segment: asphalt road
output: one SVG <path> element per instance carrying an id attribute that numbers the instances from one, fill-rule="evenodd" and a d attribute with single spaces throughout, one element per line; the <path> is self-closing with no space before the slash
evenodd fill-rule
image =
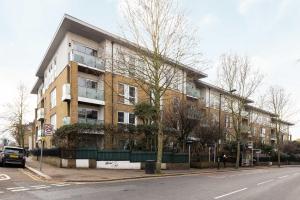
<path id="1" fill-rule="evenodd" d="M 25 170 L 16 168 L 0 168 L 0 200 L 7 199 L 11 200 L 14 199 L 28 200 L 69 199 L 76 200 L 82 199 L 87 200 L 91 199 L 120 200 L 128 199 L 133 200 L 165 200 L 169 199 L 174 200 L 212 200 L 216 199 L 225 200 L 296 200 L 300 199 L 300 167 L 284 167 L 279 169 L 275 168 L 248 170 L 225 172 L 205 173 L 197 175 L 145 179 L 116 182 L 94 183 L 83 183 L 79 184 L 73 183 L 67 183 L 45 182 L 38 179 Z"/>

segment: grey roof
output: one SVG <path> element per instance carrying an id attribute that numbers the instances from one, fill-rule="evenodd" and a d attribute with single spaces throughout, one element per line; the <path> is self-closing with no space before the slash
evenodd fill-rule
<path id="1" fill-rule="evenodd" d="M 295 124 L 281 119 L 273 118 L 272 119 L 273 121 L 277 121 L 282 124 L 285 124 L 290 126 L 294 126 Z"/>
<path id="2" fill-rule="evenodd" d="M 245 98 L 238 95 L 236 95 L 224 89 L 209 83 L 199 80 L 197 82 L 198 85 L 206 87 L 214 90 L 222 94 L 224 94 L 231 97 L 238 99 L 245 99 Z M 254 101 L 250 99 L 246 99 L 246 103 L 253 103 Z"/>
<path id="3" fill-rule="evenodd" d="M 65 14 L 46 52 L 40 64 L 36 73 L 36 77 L 43 78 L 45 69 L 53 56 L 63 38 L 67 32 L 71 32 L 88 38 L 95 41 L 100 42 L 106 39 L 111 41 L 125 46 L 129 48 L 134 49 L 138 48 L 138 45 L 125 39 L 90 24 L 69 15 Z M 207 77 L 208 75 L 196 69 L 190 67 L 181 63 L 175 63 L 171 58 L 165 58 L 167 62 L 183 68 L 189 72 L 197 74 L 201 78 Z M 39 86 L 34 86 L 32 92 L 35 92 L 35 88 Z M 145 51 L 150 52 L 146 48 Z"/>
<path id="4" fill-rule="evenodd" d="M 256 107 L 251 105 L 246 105 L 246 107 L 245 105 L 246 109 L 252 110 L 262 113 L 270 115 L 272 117 L 276 117 L 277 115 L 273 113 L 268 111 L 261 108 Z"/>

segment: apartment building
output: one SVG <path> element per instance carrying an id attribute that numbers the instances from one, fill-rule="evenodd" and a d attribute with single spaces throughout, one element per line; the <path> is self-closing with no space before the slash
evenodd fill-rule
<path id="1" fill-rule="evenodd" d="M 231 98 L 236 100 L 242 97 L 240 97 L 231 92 L 226 91 L 214 85 L 205 82 L 201 80 L 198 80 L 194 87 L 190 87 L 192 91 L 193 96 L 199 95 L 199 100 L 204 103 L 205 107 L 205 113 L 207 118 L 221 126 L 222 132 L 221 136 L 224 140 L 229 141 L 233 141 L 234 137 L 233 120 L 229 109 L 227 104 L 228 100 L 225 99 Z M 246 141 L 252 141 L 256 144 L 276 145 L 275 125 L 276 127 L 276 115 L 268 111 L 251 105 L 251 104 L 255 102 L 248 98 L 246 101 L 247 105 L 245 107 L 242 112 L 242 140 Z M 284 142 L 291 141 L 290 126 L 293 126 L 294 124 L 283 120 L 279 120 L 278 124 L 280 127 L 281 136 L 281 141 Z"/>
<path id="2" fill-rule="evenodd" d="M 135 44 L 71 16 L 65 15 L 56 32 L 36 72 L 37 80 L 31 92 L 37 95 L 37 104 L 35 124 L 36 141 L 45 134 L 45 148 L 53 147 L 51 133 L 47 135 L 44 128 L 51 124 L 54 130 L 64 125 L 77 123 L 100 124 L 128 124 L 137 125 L 139 121 L 133 112 L 134 104 L 139 102 L 150 101 L 149 95 L 143 90 L 128 76 L 118 73 L 118 67 L 121 63 L 118 52 L 119 49 L 125 50 L 136 67 L 142 66 L 138 59 L 134 59 Z M 166 59 L 166 63 L 179 69 L 177 80 L 165 94 L 161 102 L 164 106 L 179 99 L 183 99 L 203 105 L 203 115 L 222 126 L 224 134 L 226 140 L 233 141 L 233 121 L 225 101 L 228 97 L 235 99 L 241 98 L 233 93 L 233 91 L 229 92 L 201 80 L 208 76 L 202 72 L 184 65 L 172 63 L 172 60 Z M 269 144 L 274 144 L 274 115 L 266 111 L 249 106 L 243 112 L 243 132 L 247 139 L 259 138 L 258 142 Z M 85 147 L 93 147 L 109 149 L 123 149 L 128 139 L 124 134 L 114 135 L 107 134 L 103 132 L 86 134 Z M 289 128 L 292 124 L 281 120 L 283 136 L 283 140 L 291 139 Z M 247 103 L 251 104 L 253 101 L 247 99 Z"/>
<path id="3" fill-rule="evenodd" d="M 53 147 L 51 134 L 48 135 L 44 132 L 45 126 L 51 124 L 54 130 L 64 125 L 78 123 L 101 124 L 137 124 L 138 120 L 133 112 L 134 104 L 138 102 L 146 101 L 150 101 L 149 95 L 137 85 L 135 81 L 128 77 L 117 72 L 118 60 L 118 49 L 122 49 L 129 53 L 135 51 L 135 44 L 73 17 L 68 15 L 65 15 L 47 50 L 45 55 L 36 72 L 37 80 L 32 90 L 32 94 L 37 94 L 36 126 L 37 138 L 45 134 L 45 148 Z M 122 148 L 126 142 L 126 138 L 117 137 L 100 132 L 86 135 L 86 147 L 109 148 Z M 178 84 L 174 84 L 170 90 L 168 90 L 162 100 L 162 105 L 176 98 L 185 98 L 187 93 L 191 93 L 187 84 L 182 81 L 178 81 Z M 170 60 L 166 59 L 167 63 L 178 68 L 180 73 L 179 80 L 186 80 L 190 76 L 194 79 L 198 79 L 206 77 L 205 73 L 198 71 L 187 66 L 175 64 Z M 199 94 L 194 94 L 197 95 L 191 99 L 199 99 Z"/>

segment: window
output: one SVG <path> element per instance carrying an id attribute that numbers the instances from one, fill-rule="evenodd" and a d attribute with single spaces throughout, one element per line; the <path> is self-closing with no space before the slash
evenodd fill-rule
<path id="1" fill-rule="evenodd" d="M 56 106 L 56 89 L 54 89 L 51 91 L 50 98 L 51 98 L 50 101 L 50 107 L 53 108 Z"/>
<path id="2" fill-rule="evenodd" d="M 129 113 L 129 124 L 130 124 L 134 125 L 135 123 L 135 115 L 131 113 Z"/>
<path id="3" fill-rule="evenodd" d="M 130 56 L 129 57 L 129 62 L 128 60 L 129 64 L 129 71 L 128 69 L 129 75 L 134 76 L 135 74 L 135 63 L 136 61 L 134 57 Z"/>
<path id="4" fill-rule="evenodd" d="M 225 118 L 225 127 L 227 128 L 231 128 L 232 121 L 232 117 L 231 117 L 228 115 L 226 115 Z"/>
<path id="5" fill-rule="evenodd" d="M 91 48 L 85 46 L 76 42 L 74 45 L 74 50 L 75 50 L 82 53 L 93 56 L 97 56 L 97 51 Z"/>
<path id="6" fill-rule="evenodd" d="M 121 103 L 125 103 L 125 92 L 124 85 L 123 84 L 119 84 L 118 87 L 118 95 L 119 93 L 118 98 L 118 102 Z"/>
<path id="7" fill-rule="evenodd" d="M 265 130 L 266 132 L 265 128 L 261 128 L 261 137 L 265 137 Z"/>
<path id="8" fill-rule="evenodd" d="M 134 125 L 136 124 L 135 115 L 133 113 L 123 112 L 118 112 L 118 123 L 125 124 L 130 124 Z"/>
<path id="9" fill-rule="evenodd" d="M 124 114 L 124 112 L 118 112 L 118 123 L 125 123 Z"/>
<path id="10" fill-rule="evenodd" d="M 83 87 L 89 88 L 92 89 L 97 89 L 98 87 L 98 82 L 97 82 L 93 80 L 87 79 L 80 77 L 78 79 L 78 86 Z"/>
<path id="11" fill-rule="evenodd" d="M 136 88 L 135 87 L 131 87 L 130 85 L 129 90 L 129 102 L 133 104 L 135 103 L 136 93 Z"/>
<path id="12" fill-rule="evenodd" d="M 86 83 L 86 87 L 89 88 L 93 89 L 97 89 L 97 82 L 92 80 L 88 80 L 87 78 Z"/>
<path id="13" fill-rule="evenodd" d="M 120 83 L 118 85 L 118 102 L 120 103 L 129 104 L 133 104 L 137 102 L 136 97 L 137 92 L 135 87 Z"/>
<path id="14" fill-rule="evenodd" d="M 93 119 L 97 120 L 98 116 L 98 112 L 95 110 L 89 110 L 89 108 L 86 112 L 86 118 L 89 119 Z"/>
<path id="15" fill-rule="evenodd" d="M 54 130 L 56 129 L 56 114 L 55 114 L 51 116 L 50 119 L 50 123 L 53 127 L 53 131 Z"/>
<path id="16" fill-rule="evenodd" d="M 79 106 L 78 111 L 78 121 L 81 123 L 96 123 L 98 120 L 98 111 L 94 109 L 86 108 L 80 108 Z"/>

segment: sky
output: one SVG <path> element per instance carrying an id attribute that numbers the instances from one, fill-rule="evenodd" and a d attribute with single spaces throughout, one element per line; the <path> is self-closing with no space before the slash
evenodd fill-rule
<path id="1" fill-rule="evenodd" d="M 300 11 L 300 0 L 181 0 L 182 7 L 186 12 L 191 24 L 198 28 L 198 35 L 204 59 L 208 61 L 209 68 L 205 72 L 209 75 L 206 80 L 213 83 L 217 81 L 216 71 L 220 55 L 227 52 L 236 53 L 249 57 L 253 66 L 259 69 L 265 76 L 260 90 L 261 94 L 271 85 L 278 85 L 284 87 L 291 95 L 294 102 L 295 110 L 300 108 L 300 77 Z M 14 0 L 0 0 L 0 110 L 0 114 L 4 112 L 4 105 L 13 100 L 16 92 L 17 85 L 22 81 L 30 90 L 36 80 L 35 73 L 64 14 L 66 13 L 113 33 L 121 35 L 120 22 L 121 16 L 119 6 L 121 0 Z M 36 98 L 33 94 L 28 101 L 31 108 L 26 117 L 27 122 L 33 120 L 33 111 L 36 104 Z M 294 138 L 300 138 L 300 122 L 291 129 Z M 4 127 L 4 122 L 0 118 L 0 132 Z M 293 117 L 292 121 L 297 123 L 299 115 Z"/>

